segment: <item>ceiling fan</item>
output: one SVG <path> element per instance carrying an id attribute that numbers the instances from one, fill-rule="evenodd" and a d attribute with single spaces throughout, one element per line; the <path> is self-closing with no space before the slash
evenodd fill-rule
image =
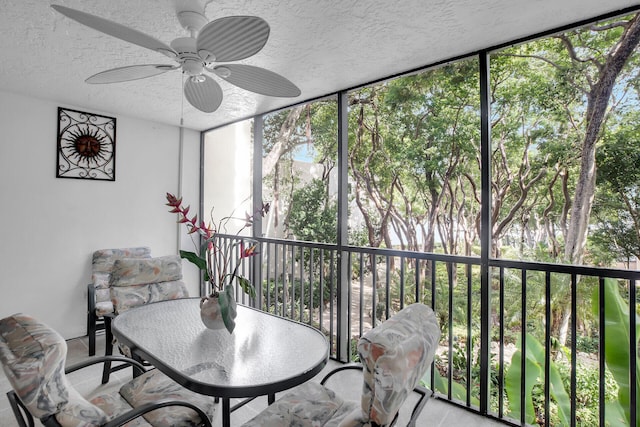
<path id="1" fill-rule="evenodd" d="M 178 64 L 150 64 L 119 67 L 100 72 L 86 79 L 86 83 L 97 84 L 122 82 L 150 77 L 180 68 L 187 77 L 184 86 L 184 94 L 189 103 L 199 110 L 208 113 L 214 112 L 221 104 L 223 97 L 221 86 L 204 71 L 209 72 L 240 88 L 263 95 L 279 97 L 297 97 L 302 93 L 297 86 L 284 77 L 274 72 L 258 67 L 242 64 L 228 64 L 227 62 L 238 61 L 256 54 L 262 49 L 268 40 L 270 28 L 267 22 L 257 16 L 231 16 L 221 18 L 208 22 L 202 7 L 198 7 L 197 2 L 186 2 L 177 14 L 180 24 L 190 33 L 189 37 L 176 38 L 168 45 L 139 31 L 100 17 L 59 5 L 50 5 L 58 12 L 82 24 L 101 32 L 128 42 L 159 52 L 174 60 Z"/>

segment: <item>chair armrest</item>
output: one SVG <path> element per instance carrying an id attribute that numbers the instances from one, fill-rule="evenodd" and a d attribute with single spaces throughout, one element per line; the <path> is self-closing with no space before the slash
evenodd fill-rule
<path id="1" fill-rule="evenodd" d="M 122 362 L 126 364 L 131 365 L 136 373 L 140 375 L 146 371 L 143 365 L 139 362 L 129 358 L 120 356 L 99 356 L 97 357 L 93 357 L 68 367 L 65 369 L 65 373 L 68 374 L 92 365 L 99 363 L 103 363 L 108 361 L 115 362 Z"/>
<path id="2" fill-rule="evenodd" d="M 202 421 L 201 425 L 207 427 L 212 427 L 211 423 L 207 415 L 197 406 L 188 402 L 175 400 L 161 400 L 149 403 L 142 405 L 115 418 L 101 427 L 112 427 L 121 426 L 134 419 L 146 413 L 159 408 L 170 406 L 182 406 L 187 407 L 195 411 Z"/>
<path id="3" fill-rule="evenodd" d="M 334 369 L 326 374 L 324 377 L 320 382 L 321 385 L 324 385 L 331 377 L 339 372 L 346 370 L 358 370 L 362 371 L 363 367 L 361 364 L 357 363 L 348 363 L 350 364 L 345 364 Z"/>
<path id="4" fill-rule="evenodd" d="M 411 417 L 406 427 L 415 427 L 418 418 L 420 414 L 427 402 L 429 398 L 433 395 L 433 391 L 430 390 L 420 385 L 419 385 L 414 388 L 414 392 L 415 392 L 421 395 L 412 412 Z"/>
<path id="5" fill-rule="evenodd" d="M 416 403 L 411 413 L 411 416 L 407 424 L 407 427 L 415 427 L 418 419 L 429 398 L 433 395 L 433 391 L 430 390 L 418 384 L 412 391 L 420 395 L 420 397 Z M 358 370 L 362 371 L 363 365 L 359 363 L 350 363 L 338 367 L 332 370 L 325 375 L 319 383 L 323 385 L 334 375 L 342 371 L 349 370 Z M 398 418 L 399 413 L 397 412 L 391 425 L 394 425 Z"/>

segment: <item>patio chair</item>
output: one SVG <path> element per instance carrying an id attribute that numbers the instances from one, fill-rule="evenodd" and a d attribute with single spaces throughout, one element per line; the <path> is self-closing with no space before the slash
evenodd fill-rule
<path id="1" fill-rule="evenodd" d="M 84 398 L 72 385 L 65 374 L 105 361 L 108 357 L 94 357 L 65 370 L 67 347 L 66 342 L 57 332 L 30 316 L 19 313 L 0 320 L 0 362 L 13 389 L 7 393 L 11 407 L 20 427 L 34 426 L 34 417 L 39 419 L 44 426 L 99 426 L 108 427 L 125 425 L 129 427 L 150 425 L 160 427 L 179 426 L 211 426 L 210 420 L 214 412 L 213 398 L 188 391 L 157 370 L 147 372 L 126 383 L 111 393 L 99 389 L 92 398 Z M 126 362 L 142 371 L 142 366 L 130 359 L 112 356 L 111 358 Z"/>
<path id="2" fill-rule="evenodd" d="M 96 331 L 105 329 L 104 315 L 113 315 L 114 311 L 109 288 L 110 275 L 114 264 L 117 259 L 126 258 L 151 258 L 151 252 L 149 247 L 132 247 L 130 248 L 102 249 L 94 251 L 92 257 L 92 270 L 91 283 L 88 284 L 87 315 L 87 332 L 89 339 L 89 356 L 95 356 L 96 338 Z"/>
<path id="3" fill-rule="evenodd" d="M 106 342 L 105 347 L 105 356 L 112 355 L 115 341 L 111 330 L 111 322 L 114 317 L 125 311 L 138 306 L 159 301 L 189 297 L 186 287 L 182 280 L 182 262 L 180 257 L 175 255 L 148 258 L 123 258 L 115 260 L 110 276 L 109 288 L 114 311 L 112 315 L 105 315 Z M 102 382 L 107 384 L 111 372 L 121 369 L 127 366 L 117 366 L 111 367 L 111 362 L 107 361 L 104 365 Z M 117 343 L 121 353 L 129 357 L 133 356 L 128 348 L 121 343 Z"/>
<path id="4" fill-rule="evenodd" d="M 311 426 L 391 426 L 397 421 L 399 411 L 408 396 L 415 392 L 419 398 L 412 411 L 408 426 L 414 425 L 431 392 L 418 384 L 432 362 L 439 341 L 440 331 L 435 314 L 430 308 L 422 304 L 412 304 L 378 326 L 364 334 L 358 342 L 358 351 L 362 365 L 351 364 L 340 367 L 331 372 L 320 382 L 308 382 L 285 395 L 248 422 L 242 427 Z M 360 403 L 350 400 L 345 400 L 326 385 L 331 377 L 350 369 L 361 369 L 363 381 Z"/>

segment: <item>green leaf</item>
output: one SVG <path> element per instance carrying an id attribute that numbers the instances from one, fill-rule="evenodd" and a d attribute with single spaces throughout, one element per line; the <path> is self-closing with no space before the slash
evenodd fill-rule
<path id="1" fill-rule="evenodd" d="M 210 280 L 208 275 L 206 263 L 206 259 L 200 256 L 193 252 L 180 250 L 179 253 L 181 258 L 186 260 L 192 263 L 202 271 L 204 272 L 204 281 L 206 282 Z"/>
<path id="2" fill-rule="evenodd" d="M 448 394 L 448 380 L 441 375 L 437 368 L 434 372 L 434 381 L 435 389 L 446 395 Z M 452 396 L 453 398 L 466 403 L 466 394 L 467 394 L 465 386 L 455 381 L 452 381 Z M 479 400 L 475 397 L 471 395 L 471 404 L 479 407 Z M 429 378 L 425 378 L 429 375 L 430 370 L 429 369 L 421 381 L 425 384 L 427 384 Z"/>
<path id="3" fill-rule="evenodd" d="M 630 422 L 630 347 L 631 325 L 629 319 L 629 306 L 620 294 L 617 281 L 613 279 L 605 279 L 604 286 L 604 315 L 605 319 L 604 326 L 605 342 L 604 347 L 606 365 L 618 385 L 618 403 L 625 418 L 628 426 Z M 593 297 L 593 309 L 596 316 L 599 312 L 600 305 L 598 289 L 596 287 Z M 637 389 L 640 389 L 640 360 L 637 360 L 636 367 Z M 640 337 L 640 316 L 636 316 L 636 337 Z M 640 427 L 640 418 L 635 425 Z M 618 412 L 611 407 L 613 412 Z"/>
<path id="4" fill-rule="evenodd" d="M 179 253 L 181 258 L 185 259 L 197 266 L 198 268 L 202 270 L 206 270 L 206 261 L 204 257 L 200 257 L 200 256 L 193 252 L 180 250 Z"/>
<path id="5" fill-rule="evenodd" d="M 531 335 L 527 334 L 526 338 L 525 385 L 525 422 L 534 424 L 535 418 L 532 391 L 535 385 L 544 381 L 545 350 L 541 343 Z M 513 356 L 510 366 L 505 375 L 505 387 L 513 417 L 519 419 L 522 408 L 522 404 L 520 400 L 520 390 L 522 374 L 521 369 L 522 350 L 518 350 Z M 555 363 L 551 360 L 549 368 L 549 377 L 550 393 L 557 404 L 560 421 L 564 425 L 569 425 L 570 415 L 570 399 L 565 389 L 559 372 Z M 522 348 L 520 341 L 517 347 Z"/>
<path id="6" fill-rule="evenodd" d="M 231 334 L 234 329 L 236 324 L 234 320 L 237 314 L 237 305 L 234 294 L 233 287 L 227 286 L 224 291 L 219 294 L 218 299 L 220 305 L 222 318 L 226 328 Z"/>
<path id="7" fill-rule="evenodd" d="M 509 399 L 510 416 L 519 420 L 522 409 L 522 405 L 520 397 L 521 381 L 524 373 L 521 372 L 521 365 L 522 351 L 519 350 L 513 354 L 510 366 L 505 374 L 505 390 Z M 532 389 L 541 376 L 542 371 L 541 366 L 532 359 L 529 349 L 529 339 L 527 339 L 527 357 L 525 361 L 525 371 L 526 375 L 524 388 L 525 394 L 525 422 L 531 424 L 535 422 L 535 414 L 532 397 Z M 517 347 L 522 348 L 522 342 L 518 341 Z"/>
<path id="8" fill-rule="evenodd" d="M 254 287 L 249 280 L 244 277 L 240 276 L 236 276 L 238 283 L 244 292 L 248 294 L 251 298 L 255 298 L 256 296 L 256 292 Z"/>

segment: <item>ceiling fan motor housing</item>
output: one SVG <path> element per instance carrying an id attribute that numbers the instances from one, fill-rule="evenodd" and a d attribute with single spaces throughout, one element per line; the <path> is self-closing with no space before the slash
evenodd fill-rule
<path id="1" fill-rule="evenodd" d="M 182 68 L 185 73 L 190 76 L 196 76 L 202 74 L 204 66 L 205 65 L 203 59 L 198 55 L 196 39 L 191 37 L 183 37 L 175 39 L 171 42 L 171 46 L 178 54 L 177 60 L 182 64 Z"/>

